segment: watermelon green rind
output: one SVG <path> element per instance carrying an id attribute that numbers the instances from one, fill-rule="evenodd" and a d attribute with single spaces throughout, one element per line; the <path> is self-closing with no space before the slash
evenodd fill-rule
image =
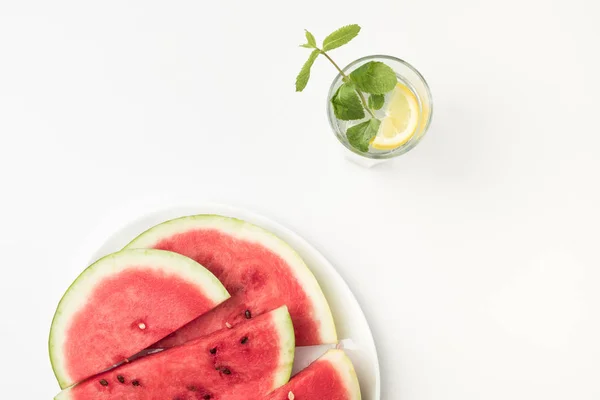
<path id="1" fill-rule="evenodd" d="M 195 282 L 203 282 L 206 297 L 218 304 L 228 299 L 230 295 L 218 279 L 209 271 L 193 260 L 178 254 L 161 250 L 147 249 L 132 249 L 111 254 L 98 260 L 84 270 L 69 287 L 59 302 L 52 322 L 49 340 L 49 351 L 51 364 L 59 386 L 63 389 L 73 384 L 69 378 L 62 355 L 62 351 L 66 338 L 65 332 L 71 319 L 79 309 L 85 305 L 87 296 L 96 283 L 102 278 L 136 265 L 143 258 L 144 267 L 160 269 L 166 265 L 179 276 Z"/>
<path id="2" fill-rule="evenodd" d="M 284 306 L 273 311 L 274 315 L 273 318 L 277 325 L 280 344 L 282 350 L 279 363 L 280 369 L 277 373 L 274 383 L 273 390 L 274 390 L 285 384 L 289 381 L 291 376 L 295 353 L 295 338 L 294 329 L 291 317 L 286 306 Z"/>
<path id="3" fill-rule="evenodd" d="M 315 277 L 298 253 L 285 242 L 274 234 L 260 227 L 239 219 L 211 214 L 201 214 L 173 219 L 155 226 L 142 233 L 128 244 L 124 249 L 151 247 L 161 239 L 194 229 L 215 229 L 241 240 L 258 243 L 278 255 L 290 266 L 295 277 L 312 303 L 314 312 L 314 319 L 320 322 L 319 332 L 321 343 L 337 343 L 337 333 L 333 317 L 328 303 Z"/>
<path id="4" fill-rule="evenodd" d="M 361 400 L 361 393 L 358 379 L 352 362 L 343 350 L 335 349 L 329 351 L 318 360 L 329 361 L 336 369 L 350 397 L 349 400 Z"/>
<path id="5" fill-rule="evenodd" d="M 349 400 L 361 400 L 361 394 L 359 382 L 354 368 L 352 363 L 343 350 L 337 349 L 332 349 L 326 353 L 306 368 L 298 373 L 288 384 L 284 385 L 265 397 L 265 400 L 287 400 L 295 397 L 322 399 L 327 399 L 331 398 Z M 333 371 L 333 376 L 329 373 Z"/>

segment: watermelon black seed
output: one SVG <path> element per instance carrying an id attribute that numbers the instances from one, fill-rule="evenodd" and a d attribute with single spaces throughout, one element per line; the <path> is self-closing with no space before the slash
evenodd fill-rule
<path id="1" fill-rule="evenodd" d="M 246 309 L 245 314 L 246 319 L 251 319 L 251 313 L 248 309 L 247 311 Z"/>
<path id="2" fill-rule="evenodd" d="M 247 343 L 248 339 L 248 337 L 243 337 L 241 340 L 241 344 L 243 344 Z"/>
<path id="3" fill-rule="evenodd" d="M 118 374 L 117 379 L 120 383 L 124 383 L 125 381 L 124 377 L 120 375 L 119 376 Z"/>
<path id="4" fill-rule="evenodd" d="M 137 380 L 133 380 L 132 383 L 133 386 L 140 386 L 140 382 Z"/>
<path id="5" fill-rule="evenodd" d="M 210 348 L 210 353 L 212 354 L 216 354 L 217 350 L 216 348 L 212 348 L 211 350 Z"/>
<path id="6" fill-rule="evenodd" d="M 222 372 L 222 373 L 226 375 L 230 375 L 231 373 L 230 369 L 226 367 L 216 366 L 215 369 Z"/>
<path id="7" fill-rule="evenodd" d="M 204 400 L 208 400 L 211 399 L 211 396 L 208 394 L 204 395 L 203 398 Z"/>
<path id="8" fill-rule="evenodd" d="M 105 380 L 103 379 L 98 382 L 103 386 L 108 386 L 108 382 Z"/>

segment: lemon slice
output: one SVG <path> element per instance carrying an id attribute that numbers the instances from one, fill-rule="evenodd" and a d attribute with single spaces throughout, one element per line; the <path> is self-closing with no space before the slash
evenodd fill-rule
<path id="1" fill-rule="evenodd" d="M 380 150 L 391 150 L 399 147 L 409 141 L 416 131 L 419 119 L 419 108 L 417 99 L 413 92 L 406 86 L 402 83 L 398 83 L 392 94 L 389 103 L 377 134 L 371 143 L 372 148 Z"/>

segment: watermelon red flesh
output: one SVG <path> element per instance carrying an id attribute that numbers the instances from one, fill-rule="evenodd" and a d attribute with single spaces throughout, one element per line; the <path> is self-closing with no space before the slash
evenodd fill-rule
<path id="1" fill-rule="evenodd" d="M 123 361 L 203 313 L 213 308 L 229 296 L 224 288 L 211 273 L 192 260 L 177 254 L 153 250 L 128 250 L 107 257 L 92 265 L 74 282 L 59 305 L 52 327 L 50 340 L 51 360 L 61 387 L 66 387 Z"/>
<path id="2" fill-rule="evenodd" d="M 298 374 L 287 384 L 281 387 L 269 395 L 263 398 L 263 400 L 288 400 L 292 399 L 301 400 L 361 400 L 360 388 L 358 382 L 352 363 L 342 350 L 331 350 Z"/>
<path id="3" fill-rule="evenodd" d="M 229 325 L 234 325 L 245 320 L 248 315 L 258 315 L 284 305 L 288 306 L 294 325 L 297 345 L 302 346 L 336 342 L 337 338 L 329 307 L 315 279 L 296 253 L 288 246 L 271 234 L 246 222 L 219 216 L 193 216 L 170 221 L 152 228 L 133 241 L 128 247 L 146 247 L 172 251 L 194 259 L 215 274 L 231 294 L 232 298 L 210 312 L 202 316 L 155 345 L 163 348 L 175 346 L 208 334 Z"/>
<path id="4" fill-rule="evenodd" d="M 165 351 L 145 357 L 96 376 L 59 394 L 56 400 L 101 400 L 124 399 L 137 400 L 176 399 L 185 400 L 200 399 L 223 400 L 245 400 L 251 395 L 261 397 L 287 382 L 289 378 L 293 361 L 294 347 L 293 329 L 288 310 L 284 307 L 251 320 L 232 329 L 226 329 L 216 332 L 211 335 Z"/>
<path id="5" fill-rule="evenodd" d="M 87 377 L 91 370 L 95 372 L 124 360 L 141 348 L 152 338 L 160 338 L 168 335 L 174 328 L 172 321 L 187 321 L 204 312 L 213 308 L 215 303 L 207 298 L 196 287 L 182 279 L 174 277 L 167 278 L 151 273 L 140 264 L 139 268 L 123 272 L 103 281 L 88 299 L 85 307 L 74 317 L 67 334 L 71 339 L 66 343 L 64 348 L 67 358 L 67 367 L 75 377 Z M 114 352 L 110 351 L 111 343 L 119 343 Z M 109 346 L 90 346 L 90 342 L 94 344 L 103 343 Z M 157 301 L 156 294 L 161 292 L 161 299 Z"/>
<path id="6" fill-rule="evenodd" d="M 293 318 L 297 341 L 299 345 L 315 344 L 320 342 L 318 322 L 302 312 L 311 308 L 310 301 L 294 277 L 289 274 L 287 265 L 277 255 L 266 250 L 257 244 L 233 240 L 229 237 L 214 230 L 199 230 L 177 235 L 156 244 L 155 248 L 183 254 L 201 263 L 218 277 L 231 294 L 233 298 L 210 313 L 195 320 L 169 338 L 160 343 L 164 346 L 170 347 L 210 333 L 223 327 L 226 322 L 233 325 L 244 321 L 247 309 L 251 315 L 258 315 L 283 305 L 287 305 Z"/>

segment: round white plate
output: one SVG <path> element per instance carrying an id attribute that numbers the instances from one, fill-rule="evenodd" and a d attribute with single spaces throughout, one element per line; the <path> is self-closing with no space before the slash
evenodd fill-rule
<path id="1" fill-rule="evenodd" d="M 103 256 L 121 249 L 140 233 L 157 224 L 177 217 L 198 214 L 217 214 L 239 218 L 260 226 L 274 233 L 293 247 L 303 258 L 318 280 L 330 304 L 341 341 L 340 345 L 353 361 L 360 383 L 363 400 L 380 400 L 380 376 L 378 360 L 374 340 L 366 319 L 356 299 L 342 278 L 324 256 L 302 238 L 290 230 L 267 218 L 244 210 L 222 205 L 206 205 L 204 206 L 188 206 L 166 209 L 115 222 L 108 232 L 104 232 L 102 237 L 94 240 L 104 240 L 98 248 L 98 241 L 94 244 L 96 250 L 86 256 L 90 263 Z M 327 350 L 327 346 L 298 348 L 294 368 L 295 372 L 304 367 Z"/>

